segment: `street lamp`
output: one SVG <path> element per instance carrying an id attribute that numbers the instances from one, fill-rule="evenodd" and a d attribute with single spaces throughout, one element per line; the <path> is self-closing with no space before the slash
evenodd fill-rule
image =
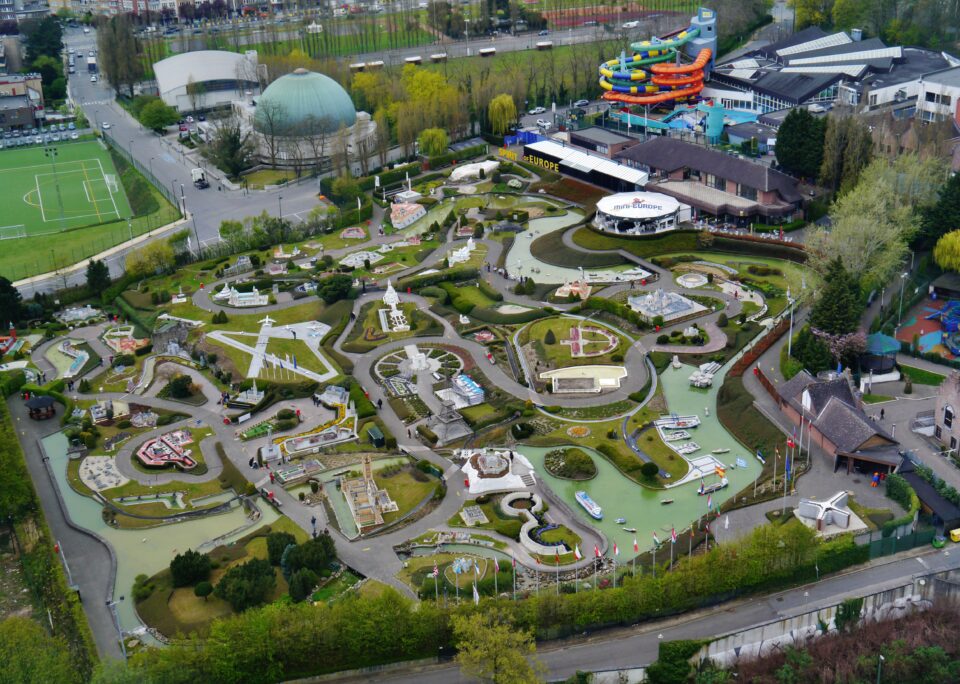
<path id="1" fill-rule="evenodd" d="M 124 601 L 124 596 L 120 596 L 118 601 L 107 600 L 106 603 L 107 607 L 111 610 L 119 637 L 122 653 L 125 661 L 128 658 L 124 641 L 124 637 L 116 607 L 118 603 Z"/>
<path id="2" fill-rule="evenodd" d="M 903 293 L 905 281 L 909 274 L 905 272 L 901 274 L 901 286 L 899 302 L 898 323 L 898 328 L 902 322 L 902 307 Z"/>
<path id="3" fill-rule="evenodd" d="M 153 161 L 155 157 L 150 157 L 148 161 L 148 166 L 151 177 L 153 177 L 152 168 L 152 161 Z"/>
<path id="4" fill-rule="evenodd" d="M 282 213 L 282 195 L 278 195 L 278 209 L 279 211 L 278 218 L 282 218 L 283 214 Z"/>
<path id="5" fill-rule="evenodd" d="M 886 658 L 880 653 L 878 657 L 877 680 L 877 684 L 880 684 L 882 671 L 882 666 Z"/>
<path id="6" fill-rule="evenodd" d="M 793 318 L 793 307 L 794 301 L 791 295 L 789 286 L 786 294 L 788 302 L 789 312 L 789 320 L 788 345 L 788 358 L 792 356 L 792 340 Z"/>

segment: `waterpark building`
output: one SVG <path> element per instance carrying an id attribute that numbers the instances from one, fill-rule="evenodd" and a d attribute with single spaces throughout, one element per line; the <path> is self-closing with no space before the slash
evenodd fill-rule
<path id="1" fill-rule="evenodd" d="M 844 374 L 828 379 L 818 379 L 805 370 L 775 388 L 780 409 L 798 428 L 803 423 L 805 441 L 809 437 L 813 443 L 820 447 L 832 461 L 834 472 L 841 469 L 847 472 L 886 473 L 893 472 L 901 462 L 899 443 L 863 411 L 860 400 L 848 375 Z"/>
<path id="2" fill-rule="evenodd" d="M 829 105 L 836 102 L 852 106 L 865 106 L 871 109 L 906 102 L 917 102 L 923 75 L 960 64 L 959 60 L 947 54 L 920 48 L 888 46 L 878 38 L 862 39 L 862 32 L 857 29 L 829 34 L 818 27 L 809 27 L 779 42 L 765 46 L 714 67 L 709 88 L 704 88 L 703 95 L 717 98 L 726 106 L 748 109 L 763 113 L 806 105 Z"/>
<path id="3" fill-rule="evenodd" d="M 681 222 L 690 220 L 690 207 L 681 203 L 674 198 L 663 194 L 646 192 L 633 192 L 631 193 L 619 193 L 605 197 L 598 201 L 594 224 L 598 230 L 611 233 L 632 235 L 657 233 L 672 230 Z"/>
<path id="4" fill-rule="evenodd" d="M 649 174 L 650 181 L 644 189 L 670 196 L 693 207 L 699 212 L 734 222 L 759 221 L 769 223 L 788 222 L 803 213 L 803 197 L 798 188 L 798 181 L 765 165 L 668 137 L 656 137 L 642 144 L 631 147 L 617 155 L 617 160 L 632 168 Z"/>
<path id="5" fill-rule="evenodd" d="M 611 159 L 616 154 L 631 146 L 638 144 L 639 140 L 596 126 L 569 132 L 569 143 L 574 146 L 582 148 Z"/>
<path id="6" fill-rule="evenodd" d="M 616 192 L 641 190 L 648 180 L 648 175 L 643 171 L 621 162 L 585 152 L 574 147 L 550 140 L 544 140 L 524 145 L 524 161 Z"/>
<path id="7" fill-rule="evenodd" d="M 222 106 L 229 106 L 232 102 L 244 99 L 246 93 L 256 94 L 260 91 L 257 79 L 258 55 L 254 49 L 241 54 L 227 51 L 207 50 L 179 54 L 160 61 L 153 65 L 159 95 L 165 103 L 181 112 L 203 111 Z"/>

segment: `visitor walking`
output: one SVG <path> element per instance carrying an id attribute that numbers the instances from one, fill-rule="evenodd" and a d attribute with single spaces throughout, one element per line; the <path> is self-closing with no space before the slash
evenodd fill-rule
<path id="1" fill-rule="evenodd" d="M 882 408 L 881 407 L 880 415 L 880 419 L 881 421 L 884 420 L 885 412 L 886 411 Z"/>

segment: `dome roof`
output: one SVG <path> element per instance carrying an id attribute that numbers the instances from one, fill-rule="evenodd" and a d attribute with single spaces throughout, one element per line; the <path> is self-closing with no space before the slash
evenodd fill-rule
<path id="1" fill-rule="evenodd" d="M 335 133 L 342 126 L 351 127 L 356 121 L 356 111 L 349 95 L 336 81 L 322 74 L 299 68 L 292 73 L 283 76 L 269 85 L 258 100 L 253 125 L 260 132 L 286 136 L 307 135 L 312 127 L 321 127 L 325 133 Z"/>

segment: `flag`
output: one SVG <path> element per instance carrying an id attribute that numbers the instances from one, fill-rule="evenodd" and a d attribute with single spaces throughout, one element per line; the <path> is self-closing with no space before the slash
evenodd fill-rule
<path id="1" fill-rule="evenodd" d="M 540 565 L 541 563 L 541 561 L 539 555 L 535 555 L 537 556 L 534 556 L 537 564 Z"/>
<path id="2" fill-rule="evenodd" d="M 597 545 L 595 545 L 595 554 L 596 558 L 600 558 L 603 556 L 602 555 Z"/>
<path id="3" fill-rule="evenodd" d="M 729 529 L 729 517 L 728 515 L 724 517 L 724 530 Z"/>
<path id="4" fill-rule="evenodd" d="M 559 565 L 560 556 L 559 551 L 559 547 L 555 547 L 555 564 Z"/>
<path id="5" fill-rule="evenodd" d="M 453 566 L 454 573 L 457 575 L 461 574 L 461 568 L 459 563 L 454 563 Z"/>
<path id="6" fill-rule="evenodd" d="M 292 358 L 294 370 L 298 368 L 298 364 L 296 356 L 295 355 Z"/>
<path id="7" fill-rule="evenodd" d="M 765 465 L 765 459 L 763 458 L 762 451 L 758 449 L 756 453 L 757 458 L 761 463 Z"/>
<path id="8" fill-rule="evenodd" d="M 690 529 L 690 538 L 693 539 L 695 534 L 695 529 L 693 524 L 691 524 Z"/>
<path id="9" fill-rule="evenodd" d="M 677 537 L 678 539 L 675 529 L 675 527 L 671 527 L 671 542 L 675 544 L 677 541 Z"/>
<path id="10" fill-rule="evenodd" d="M 635 553 L 639 553 L 639 547 L 636 538 L 634 538 L 633 543 L 633 549 Z"/>
<path id="11" fill-rule="evenodd" d="M 653 533 L 653 540 L 655 544 L 655 545 L 659 546 L 660 545 L 660 541 L 655 531 Z"/>
<path id="12" fill-rule="evenodd" d="M 613 552 L 615 556 L 618 556 L 619 554 L 619 550 L 617 545 L 615 541 L 613 544 Z"/>
<path id="13" fill-rule="evenodd" d="M 477 560 L 475 558 L 474 562 L 474 566 L 475 576 L 479 576 L 479 568 Z"/>
<path id="14" fill-rule="evenodd" d="M 434 578 L 437 578 L 439 574 L 439 571 L 437 563 L 435 561 L 433 569 L 433 573 L 432 573 Z"/>
<path id="15" fill-rule="evenodd" d="M 515 570 L 516 566 L 516 561 L 515 557 L 511 557 L 512 566 Z"/>
<path id="16" fill-rule="evenodd" d="M 785 473 L 786 481 L 789 482 L 791 478 L 791 462 L 789 456 L 787 456 L 785 464 Z"/>
<path id="17" fill-rule="evenodd" d="M 499 574 L 500 570 L 500 567 L 498 561 L 496 557 L 494 557 L 493 562 L 494 562 L 495 572 Z"/>
<path id="18" fill-rule="evenodd" d="M 725 468 L 719 465 L 718 464 L 715 468 L 715 472 L 717 476 L 721 478 L 725 476 Z"/>
<path id="19" fill-rule="evenodd" d="M 582 559 L 582 556 L 578 545 L 575 545 L 574 556 L 575 554 L 575 559 L 578 561 Z"/>
<path id="20" fill-rule="evenodd" d="M 282 370 L 284 369 L 283 362 L 281 359 L 277 358 L 276 359 L 276 360 L 279 364 L 280 369 Z"/>
<path id="21" fill-rule="evenodd" d="M 479 605 L 480 598 L 477 587 L 476 583 L 474 583 L 473 586 L 473 598 L 475 605 Z"/>
<path id="22" fill-rule="evenodd" d="M 712 504 L 712 494 L 708 494 L 707 506 L 708 510 L 712 509 L 713 505 Z"/>
<path id="23" fill-rule="evenodd" d="M 703 495 L 704 491 L 704 483 L 702 479 L 698 490 L 698 495 Z"/>

